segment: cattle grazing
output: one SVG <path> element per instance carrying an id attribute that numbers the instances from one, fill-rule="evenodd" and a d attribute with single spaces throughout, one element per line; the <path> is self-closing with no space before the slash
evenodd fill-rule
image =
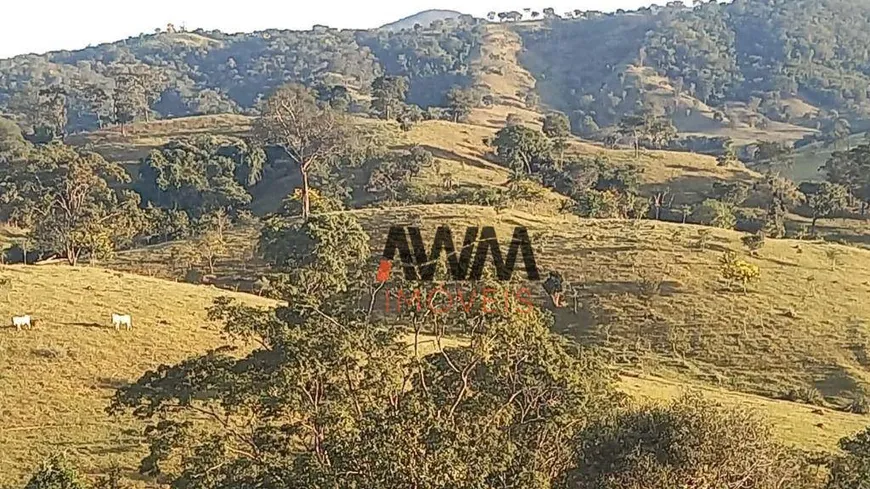
<path id="1" fill-rule="evenodd" d="M 120 327 L 123 326 L 128 330 L 132 329 L 132 319 L 130 315 L 126 315 L 112 314 L 112 324 L 116 330 L 120 330 Z"/>
<path id="2" fill-rule="evenodd" d="M 23 328 L 32 329 L 32 318 L 28 315 L 18 317 L 18 316 L 12 318 L 12 322 L 14 327 L 20 332 Z"/>

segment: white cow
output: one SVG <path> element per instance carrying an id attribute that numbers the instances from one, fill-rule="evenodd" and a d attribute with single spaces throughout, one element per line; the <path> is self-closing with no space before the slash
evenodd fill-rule
<path id="1" fill-rule="evenodd" d="M 23 328 L 32 329 L 32 318 L 28 315 L 24 315 L 26 316 L 14 317 L 12 318 L 12 322 L 14 327 L 19 331 Z"/>
<path id="2" fill-rule="evenodd" d="M 112 322 L 115 329 L 119 330 L 122 325 L 128 330 L 132 329 L 132 319 L 130 315 L 121 315 L 112 313 Z"/>

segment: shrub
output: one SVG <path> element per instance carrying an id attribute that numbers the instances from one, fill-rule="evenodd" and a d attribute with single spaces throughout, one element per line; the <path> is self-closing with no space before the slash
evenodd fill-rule
<path id="1" fill-rule="evenodd" d="M 725 229 L 734 229 L 737 223 L 737 220 L 734 211 L 734 206 L 728 203 L 712 199 L 707 199 L 702 204 L 695 212 L 695 220 L 699 223 Z"/>
<path id="2" fill-rule="evenodd" d="M 765 243 L 765 234 L 761 231 L 750 235 L 744 236 L 741 240 L 743 244 L 749 251 L 751 255 L 755 255 L 761 249 L 762 249 Z"/>
<path id="3" fill-rule="evenodd" d="M 736 253 L 732 252 L 726 252 L 720 260 L 722 277 L 729 282 L 729 287 L 735 282 L 740 283 L 745 293 L 749 284 L 758 281 L 760 277 L 760 271 L 759 267 L 739 259 Z"/>
<path id="4" fill-rule="evenodd" d="M 850 402 L 846 407 L 846 411 L 851 413 L 865 415 L 870 413 L 870 401 L 867 397 L 865 393 L 862 391 L 854 394 L 854 395 Z"/>
<path id="5" fill-rule="evenodd" d="M 602 421 L 595 422 L 581 433 L 576 468 L 570 476 L 568 487 L 579 489 L 621 489 L 625 488 L 666 489 L 697 487 L 721 488 L 740 487 L 759 489 L 802 488 L 813 487 L 813 474 L 808 463 L 797 454 L 776 442 L 768 427 L 747 411 L 731 409 L 707 402 L 699 397 L 685 397 L 668 406 L 646 406 L 609 415 Z"/>
<path id="6" fill-rule="evenodd" d="M 785 399 L 794 402 L 800 402 L 812 405 L 823 406 L 825 402 L 824 398 L 820 392 L 815 387 L 802 385 L 788 390 L 783 397 Z"/>
<path id="7" fill-rule="evenodd" d="M 645 217 L 649 212 L 649 201 L 631 192 L 620 192 L 613 190 L 602 191 L 591 189 L 581 192 L 577 197 L 575 206 L 576 212 L 579 216 L 587 218 L 612 219 L 639 219 Z"/>
<path id="8" fill-rule="evenodd" d="M 77 472 L 63 455 L 55 455 L 43 462 L 27 483 L 24 489 L 84 489 L 85 485 L 81 481 Z"/>

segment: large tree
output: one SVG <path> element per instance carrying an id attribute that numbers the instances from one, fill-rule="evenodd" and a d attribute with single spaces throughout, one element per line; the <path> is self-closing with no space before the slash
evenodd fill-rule
<path id="1" fill-rule="evenodd" d="M 523 125 L 506 126 L 498 132 L 492 142 L 494 148 L 499 159 L 516 173 L 524 173 L 531 174 L 549 161 L 552 146 L 550 142 L 541 132 Z"/>
<path id="2" fill-rule="evenodd" d="M 815 234 L 817 221 L 821 218 L 828 218 L 845 208 L 848 204 L 849 196 L 849 192 L 846 187 L 828 182 L 823 182 L 815 191 L 808 194 L 806 198 L 807 206 L 811 209 L 812 216 L 811 233 Z"/>
<path id="3" fill-rule="evenodd" d="M 847 187 L 852 195 L 862 203 L 861 208 L 863 214 L 870 199 L 870 145 L 861 145 L 848 151 L 834 153 L 820 170 L 826 175 L 826 181 Z"/>
<path id="4" fill-rule="evenodd" d="M 175 486 L 211 489 L 235 487 L 292 488 L 356 487 L 395 489 L 432 489 L 501 487 L 550 488 L 563 480 L 573 460 L 575 437 L 593 415 L 614 401 L 607 372 L 599 362 L 550 330 L 550 318 L 533 307 L 519 305 L 504 285 L 487 279 L 482 284 L 503 307 L 482 301 L 439 318 L 418 314 L 413 306 L 400 313 L 398 323 L 415 325 L 410 345 L 401 338 L 410 337 L 389 318 L 372 313 L 370 292 L 375 268 L 369 260 L 368 239 L 350 215 L 324 215 L 282 229 L 269 254 L 294 277 L 284 297 L 289 304 L 273 311 L 253 309 L 221 301 L 210 313 L 224 321 L 227 334 L 252 341 L 253 349 L 238 356 L 225 348 L 149 372 L 114 396 L 113 411 L 129 411 L 148 424 L 146 431 L 151 450 L 141 465 L 143 474 L 161 475 Z M 467 340 L 458 346 L 445 346 L 444 334 L 462 335 Z"/>
<path id="5" fill-rule="evenodd" d="M 396 117 L 402 112 L 409 87 L 407 78 L 402 76 L 393 76 L 383 75 L 374 80 L 372 87 L 372 108 L 379 114 L 382 119 L 390 120 Z"/>
<path id="6" fill-rule="evenodd" d="M 543 119 L 543 133 L 552 141 L 559 160 L 560 166 L 563 162 L 564 156 L 564 151 L 567 147 L 567 141 L 571 134 L 571 126 L 570 119 L 564 113 L 558 112 L 549 112 Z"/>
<path id="7" fill-rule="evenodd" d="M 473 89 L 454 86 L 447 92 L 446 97 L 447 106 L 450 112 L 453 122 L 459 122 L 465 120 L 472 111 L 480 102 L 480 98 L 477 92 Z"/>
<path id="8" fill-rule="evenodd" d="M 136 223 L 130 218 L 139 215 L 138 195 L 113 188 L 114 183 L 129 183 L 129 177 L 120 165 L 108 162 L 99 154 L 55 143 L 37 148 L 25 158 L 12 164 L 12 168 L 4 178 L 4 203 L 9 208 L 12 219 L 30 229 L 31 238 L 42 251 L 58 253 L 65 257 L 70 265 L 76 265 L 84 252 L 96 257 L 112 252 L 119 241 L 135 231 Z"/>
<path id="9" fill-rule="evenodd" d="M 320 105 L 311 91 L 303 86 L 295 84 L 290 84 L 281 88 L 265 101 L 261 117 L 256 120 L 254 126 L 254 133 L 262 142 L 282 148 L 299 170 L 302 181 L 303 220 L 310 216 L 310 175 L 314 166 L 330 162 L 348 149 L 354 131 L 351 120 L 344 114 L 336 111 L 330 107 Z"/>

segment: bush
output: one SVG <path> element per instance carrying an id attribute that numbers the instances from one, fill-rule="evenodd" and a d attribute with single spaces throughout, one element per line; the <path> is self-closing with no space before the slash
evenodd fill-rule
<path id="1" fill-rule="evenodd" d="M 649 214 L 649 201 L 631 192 L 620 192 L 613 190 L 602 191 L 591 189 L 581 192 L 578 196 L 575 203 L 575 211 L 580 217 L 604 219 L 641 219 Z"/>
<path id="2" fill-rule="evenodd" d="M 802 385 L 791 389 L 784 394 L 783 398 L 792 402 L 800 402 L 812 405 L 823 406 L 825 402 L 824 398 L 820 392 L 815 387 Z"/>
<path id="3" fill-rule="evenodd" d="M 830 473 L 828 478 L 827 489 L 865 489 L 870 478 L 870 428 L 851 437 L 841 439 L 839 444 L 844 453 L 835 457 L 829 465 Z"/>
<path id="4" fill-rule="evenodd" d="M 699 223 L 724 229 L 734 229 L 737 223 L 733 205 L 713 199 L 707 199 L 702 204 L 695 212 L 695 220 Z"/>
<path id="5" fill-rule="evenodd" d="M 870 402 L 864 392 L 858 392 L 854 394 L 852 399 L 846 408 L 846 411 L 851 413 L 865 415 L 870 413 Z"/>
<path id="6" fill-rule="evenodd" d="M 54 455 L 41 464 L 40 468 L 35 472 L 26 485 L 24 489 L 84 489 L 85 485 L 80 479 L 77 472 L 63 455 Z"/>
<path id="7" fill-rule="evenodd" d="M 760 249 L 762 249 L 765 243 L 765 234 L 760 231 L 754 234 L 745 236 L 740 239 L 743 244 L 749 251 L 751 255 L 755 255 Z"/>
<path id="8" fill-rule="evenodd" d="M 605 420 L 594 423 L 581 434 L 577 467 L 571 475 L 568 487 L 579 489 L 622 489 L 626 488 L 665 489 L 697 487 L 721 488 L 740 487 L 759 489 L 802 488 L 813 487 L 813 475 L 807 462 L 775 441 L 769 429 L 747 411 L 730 409 L 704 401 L 699 397 L 685 397 L 668 406 L 646 406 L 608 416 Z"/>
<path id="9" fill-rule="evenodd" d="M 758 266 L 746 262 L 737 258 L 737 254 L 733 252 L 726 252 L 724 256 L 720 259 L 722 277 L 729 282 L 729 288 L 735 282 L 740 283 L 745 293 L 749 284 L 758 281 L 760 277 L 760 270 Z"/>

